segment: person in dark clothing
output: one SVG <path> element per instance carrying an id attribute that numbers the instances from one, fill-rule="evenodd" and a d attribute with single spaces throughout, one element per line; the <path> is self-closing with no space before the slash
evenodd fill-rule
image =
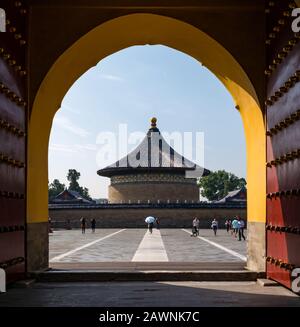
<path id="1" fill-rule="evenodd" d="M 153 228 L 153 222 L 152 222 L 148 224 L 148 228 L 151 235 L 152 234 Z"/>
<path id="2" fill-rule="evenodd" d="M 231 220 L 226 219 L 228 220 L 225 221 L 225 224 L 226 228 L 228 234 L 231 228 Z"/>
<path id="3" fill-rule="evenodd" d="M 241 241 L 242 237 L 245 242 L 246 239 L 244 235 L 245 222 L 242 220 L 240 216 L 239 215 L 237 219 L 238 221 L 238 233 L 239 239 L 237 240 Z"/>
<path id="4" fill-rule="evenodd" d="M 211 227 L 213 230 L 215 236 L 217 236 L 218 224 L 217 220 L 215 219 L 213 219 L 211 226 Z"/>
<path id="5" fill-rule="evenodd" d="M 91 218 L 91 225 L 92 233 L 96 232 L 95 231 L 96 225 L 96 221 L 94 217 L 92 220 Z"/>
<path id="6" fill-rule="evenodd" d="M 86 220 L 83 216 L 80 220 L 81 226 L 82 234 L 85 234 L 86 222 Z"/>
<path id="7" fill-rule="evenodd" d="M 199 234 L 199 230 L 200 222 L 198 218 L 196 217 L 195 217 L 192 223 L 193 227 L 191 236 L 198 236 Z"/>
<path id="8" fill-rule="evenodd" d="M 156 225 L 157 229 L 160 229 L 160 222 L 158 218 L 156 218 Z"/>
<path id="9" fill-rule="evenodd" d="M 67 230 L 71 230 L 71 228 L 72 230 L 71 223 L 70 219 L 67 219 L 66 222 L 66 228 Z"/>
<path id="10" fill-rule="evenodd" d="M 49 233 L 53 233 L 52 224 L 51 219 L 49 216 L 48 223 L 48 231 Z"/>

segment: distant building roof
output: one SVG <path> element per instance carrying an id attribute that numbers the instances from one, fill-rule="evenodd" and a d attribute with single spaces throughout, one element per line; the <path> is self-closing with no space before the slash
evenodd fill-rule
<path id="1" fill-rule="evenodd" d="M 222 199 L 218 201 L 215 201 L 215 203 L 221 203 L 238 202 L 246 202 L 247 200 L 247 191 L 245 187 L 242 187 L 242 188 L 229 192 L 227 196 L 226 196 Z"/>
<path id="2" fill-rule="evenodd" d="M 94 201 L 87 199 L 80 194 L 76 191 L 66 189 L 60 193 L 56 196 L 51 199 L 50 199 L 49 203 L 56 204 L 72 204 L 76 203 L 87 204 L 92 204 L 95 202 Z"/>

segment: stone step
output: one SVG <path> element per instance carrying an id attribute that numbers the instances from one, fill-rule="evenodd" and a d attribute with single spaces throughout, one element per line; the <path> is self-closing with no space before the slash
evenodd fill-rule
<path id="1" fill-rule="evenodd" d="M 77 270 L 84 271 L 82 270 L 103 271 L 145 271 L 149 270 L 154 271 L 164 271 L 168 270 L 175 271 L 205 271 L 210 270 L 217 271 L 221 270 L 222 271 L 238 271 L 245 270 L 245 262 L 240 261 L 238 262 L 199 262 L 195 261 L 191 262 L 188 261 L 184 262 L 172 262 L 168 261 L 160 262 L 144 262 L 138 261 L 125 262 L 115 261 L 113 262 L 51 262 L 50 268 L 56 270 Z"/>
<path id="2" fill-rule="evenodd" d="M 122 282 L 135 281 L 214 281 L 212 282 L 221 281 L 257 281 L 258 278 L 263 277 L 260 273 L 244 270 L 227 271 L 213 270 L 186 271 L 158 270 L 136 271 L 129 270 L 115 271 L 83 270 L 52 270 L 33 274 L 31 275 L 39 282 L 101 282 L 118 281 Z"/>

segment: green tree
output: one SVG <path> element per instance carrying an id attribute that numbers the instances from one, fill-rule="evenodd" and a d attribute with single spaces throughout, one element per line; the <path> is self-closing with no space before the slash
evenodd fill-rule
<path id="1" fill-rule="evenodd" d="M 201 191 L 201 195 L 205 197 L 210 201 L 217 201 L 223 198 L 230 192 L 246 186 L 246 181 L 244 178 L 240 178 L 235 175 L 224 170 L 213 172 L 207 176 L 203 177 L 198 181 L 198 185 Z"/>
<path id="2" fill-rule="evenodd" d="M 65 187 L 65 184 L 59 183 L 61 182 L 57 179 L 54 179 L 52 183 L 48 185 L 49 198 L 55 197 L 57 195 L 63 191 L 64 191 Z"/>
<path id="3" fill-rule="evenodd" d="M 79 171 L 78 173 L 75 169 L 69 169 L 67 177 L 67 179 L 70 183 L 69 184 L 69 188 L 67 189 L 71 190 L 76 191 L 80 193 L 81 189 L 79 184 L 78 181 L 81 175 Z"/>
<path id="4" fill-rule="evenodd" d="M 67 178 L 69 182 L 69 188 L 67 189 L 72 190 L 78 192 L 80 195 L 87 199 L 92 200 L 92 198 L 90 197 L 88 188 L 84 187 L 81 187 L 78 182 L 79 179 L 81 175 L 79 171 L 78 173 L 75 169 L 69 169 L 68 173 Z"/>
<path id="5" fill-rule="evenodd" d="M 90 197 L 88 188 L 84 187 L 85 188 L 81 188 L 82 190 L 80 194 L 85 198 L 89 200 L 92 200 L 92 198 Z"/>

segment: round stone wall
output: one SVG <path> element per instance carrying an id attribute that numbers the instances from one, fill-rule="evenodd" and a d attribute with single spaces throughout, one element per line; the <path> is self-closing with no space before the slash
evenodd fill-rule
<path id="1" fill-rule="evenodd" d="M 149 200 L 151 204 L 152 203 L 169 203 L 167 202 L 174 203 L 179 202 L 184 204 L 185 201 L 189 203 L 199 201 L 199 187 L 194 183 L 153 183 L 149 182 L 147 183 L 135 183 L 113 184 L 109 186 L 109 203 L 148 203 Z"/>

